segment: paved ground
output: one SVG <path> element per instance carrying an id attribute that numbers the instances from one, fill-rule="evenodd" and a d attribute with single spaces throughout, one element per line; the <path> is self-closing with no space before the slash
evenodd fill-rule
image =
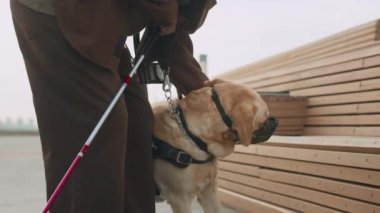
<path id="1" fill-rule="evenodd" d="M 45 201 L 45 191 L 43 167 L 40 144 L 38 136 L 11 136 L 13 137 L 0 136 L 0 212 L 9 213 L 27 213 L 41 212 Z M 171 211 L 169 206 L 165 203 L 156 204 L 158 213 L 170 213 Z M 194 204 L 194 212 L 202 212 L 198 204 Z M 235 211 L 226 209 L 223 212 L 234 213 Z"/>

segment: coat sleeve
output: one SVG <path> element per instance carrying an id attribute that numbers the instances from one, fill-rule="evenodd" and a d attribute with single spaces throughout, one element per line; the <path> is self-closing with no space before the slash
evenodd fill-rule
<path id="1" fill-rule="evenodd" d="M 132 0 L 132 1 L 136 7 L 142 11 L 149 19 L 152 23 L 153 24 L 163 26 L 171 26 L 176 25 L 177 19 L 178 9 L 178 5 L 177 0 Z"/>
<path id="2" fill-rule="evenodd" d="M 204 82 L 209 78 L 203 73 L 199 64 L 193 56 L 193 45 L 189 35 L 186 33 L 181 32 L 177 32 L 174 37 L 173 44 L 168 60 L 168 64 L 170 68 L 170 77 L 173 83 L 176 87 L 181 93 L 186 95 L 193 90 L 199 89 L 204 86 Z"/>

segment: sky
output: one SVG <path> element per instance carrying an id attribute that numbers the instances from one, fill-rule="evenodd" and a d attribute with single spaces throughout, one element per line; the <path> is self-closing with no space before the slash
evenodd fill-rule
<path id="1" fill-rule="evenodd" d="M 204 24 L 192 37 L 194 45 L 194 54 L 196 58 L 201 54 L 208 54 L 208 73 L 211 78 L 220 74 L 281 52 L 286 51 L 333 34 L 356 26 L 380 18 L 380 0 L 219 0 L 217 5 L 211 10 Z M 1 66 L 0 75 L 0 121 L 4 121 L 8 117 L 14 119 L 22 118 L 28 120 L 35 117 L 31 92 L 21 54 L 15 36 L 9 6 L 9 0 L 0 0 L 0 62 Z M 157 86 L 150 89 L 152 93 L 151 100 L 164 99 L 164 95 Z"/>

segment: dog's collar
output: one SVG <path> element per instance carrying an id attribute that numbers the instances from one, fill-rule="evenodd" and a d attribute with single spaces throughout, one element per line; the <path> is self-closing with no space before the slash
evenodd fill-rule
<path id="1" fill-rule="evenodd" d="M 214 87 L 212 87 L 212 99 L 222 119 L 227 126 L 233 131 L 234 135 L 234 141 L 236 144 L 239 140 L 237 132 L 232 126 L 232 121 L 231 119 L 226 112 L 220 100 L 219 96 L 216 91 Z"/>
<path id="2" fill-rule="evenodd" d="M 225 124 L 230 128 L 232 128 L 232 121 L 225 111 L 224 108 L 216 91 L 213 86 L 212 88 L 212 99 L 216 106 L 218 111 L 222 118 Z"/>

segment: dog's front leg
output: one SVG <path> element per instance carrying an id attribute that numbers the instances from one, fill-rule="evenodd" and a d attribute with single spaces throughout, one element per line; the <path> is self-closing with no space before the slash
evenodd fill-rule
<path id="1" fill-rule="evenodd" d="M 220 213 L 221 211 L 221 206 L 219 198 L 217 188 L 217 184 L 215 179 L 214 181 L 209 184 L 206 188 L 204 188 L 198 196 L 198 201 L 202 207 L 205 213 Z"/>
<path id="2" fill-rule="evenodd" d="M 173 211 L 173 213 L 192 213 L 192 209 L 191 206 L 192 202 L 192 198 L 187 196 L 181 195 L 177 196 L 172 196 L 172 198 L 168 200 L 168 202 L 170 205 Z"/>

